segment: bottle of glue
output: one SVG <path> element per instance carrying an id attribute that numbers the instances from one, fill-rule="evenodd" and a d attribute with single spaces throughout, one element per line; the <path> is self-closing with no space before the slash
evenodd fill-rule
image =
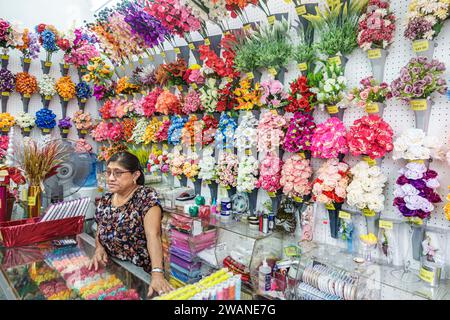
<path id="1" fill-rule="evenodd" d="M 260 291 L 262 292 L 269 291 L 271 288 L 271 274 L 272 270 L 270 266 L 266 263 L 268 262 L 264 258 L 263 263 L 259 268 L 258 277 L 258 286 Z"/>

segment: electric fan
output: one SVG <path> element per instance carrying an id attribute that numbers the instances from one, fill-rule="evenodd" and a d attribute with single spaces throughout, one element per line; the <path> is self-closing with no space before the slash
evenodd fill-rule
<path id="1" fill-rule="evenodd" d="M 69 151 L 69 156 L 59 167 L 56 174 L 46 179 L 43 184 L 44 184 L 43 200 L 52 203 L 57 203 L 63 201 L 79 192 L 82 187 L 86 184 L 96 162 L 95 156 L 88 153 L 79 153 L 75 151 L 75 141 L 67 139 L 61 139 L 63 143 Z"/>

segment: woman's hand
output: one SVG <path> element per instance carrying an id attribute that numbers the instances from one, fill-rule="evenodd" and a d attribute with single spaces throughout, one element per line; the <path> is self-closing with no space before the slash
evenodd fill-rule
<path id="1" fill-rule="evenodd" d="M 148 296 L 148 297 L 152 297 L 155 293 L 159 295 L 162 295 L 168 293 L 175 289 L 167 282 L 162 273 L 153 273 L 151 277 L 151 282 L 149 287 Z"/>
<path id="2" fill-rule="evenodd" d="M 97 271 L 99 266 L 100 265 L 101 265 L 105 266 L 108 262 L 108 256 L 104 248 L 100 247 L 97 247 L 95 251 L 95 253 L 89 265 L 88 269 L 91 270 L 93 266 L 96 272 Z"/>

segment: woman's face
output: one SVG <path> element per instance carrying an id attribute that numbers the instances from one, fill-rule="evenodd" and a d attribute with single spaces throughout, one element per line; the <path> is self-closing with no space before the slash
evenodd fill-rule
<path id="1" fill-rule="evenodd" d="M 110 162 L 107 167 L 106 172 L 106 181 L 110 192 L 115 193 L 124 193 L 136 186 L 135 180 L 136 182 L 140 175 L 139 171 L 135 172 L 131 172 L 123 167 L 117 162 Z"/>

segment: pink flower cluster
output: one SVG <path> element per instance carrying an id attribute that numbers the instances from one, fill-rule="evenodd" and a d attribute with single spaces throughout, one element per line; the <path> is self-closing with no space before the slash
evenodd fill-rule
<path id="1" fill-rule="evenodd" d="M 285 134 L 283 130 L 286 126 L 287 123 L 284 117 L 275 112 L 265 112 L 261 117 L 257 130 L 257 137 L 258 139 L 257 148 L 259 152 L 268 152 L 277 150 L 284 141 Z"/>
<path id="2" fill-rule="evenodd" d="M 91 129 L 93 125 L 92 120 L 90 113 L 79 110 L 74 113 L 73 118 L 73 122 L 78 130 L 87 130 Z"/>
<path id="3" fill-rule="evenodd" d="M 288 158 L 285 162 L 282 168 L 280 184 L 283 186 L 283 193 L 290 197 L 303 197 L 310 194 L 312 185 L 309 181 L 313 173 L 310 161 L 303 158 L 299 155 L 295 154 Z"/>
<path id="4" fill-rule="evenodd" d="M 113 124 L 111 122 L 108 126 L 108 130 L 107 134 L 108 140 L 115 142 L 117 142 L 123 139 L 124 137 L 124 133 L 122 124 L 119 122 L 117 122 Z"/>
<path id="5" fill-rule="evenodd" d="M 175 151 L 170 155 L 170 170 L 173 176 L 181 176 L 183 173 L 183 167 L 186 161 L 186 157 L 178 151 L 173 150 Z"/>
<path id="6" fill-rule="evenodd" d="M 347 154 L 348 150 L 346 134 L 346 129 L 342 121 L 337 118 L 333 117 L 322 123 L 318 125 L 314 133 L 312 138 L 311 149 L 313 157 L 320 158 L 330 159 L 331 158 L 337 158 L 341 154 Z"/>
<path id="7" fill-rule="evenodd" d="M 163 90 L 158 97 L 155 107 L 157 112 L 161 114 L 167 115 L 172 114 L 180 114 L 181 105 L 180 102 L 179 98 L 174 94 L 167 90 Z"/>
<path id="8" fill-rule="evenodd" d="M 153 116 L 156 111 L 156 106 L 157 100 L 162 91 L 162 89 L 158 87 L 157 87 L 147 95 L 141 98 L 141 99 L 137 105 L 136 109 L 137 113 L 146 117 L 150 117 Z"/>
<path id="9" fill-rule="evenodd" d="M 271 109 L 275 109 L 278 108 L 283 107 L 288 104 L 288 94 L 284 90 L 283 85 L 280 81 L 271 79 L 261 83 L 261 87 L 263 93 L 261 97 L 261 103 Z"/>
<path id="10" fill-rule="evenodd" d="M 361 155 L 366 155 L 373 159 L 384 157 L 387 152 L 391 152 L 393 149 L 393 131 L 389 124 L 377 115 L 371 115 L 362 117 L 362 118 L 355 121 L 347 134 L 347 138 L 349 149 L 352 155 L 356 156 Z"/>
<path id="11" fill-rule="evenodd" d="M 283 187 L 280 182 L 282 177 L 282 173 L 283 161 L 276 155 L 272 153 L 267 153 L 264 160 L 261 162 L 260 169 L 260 176 L 256 185 L 258 188 L 262 188 L 268 192 L 275 192 Z"/>
<path id="12" fill-rule="evenodd" d="M 91 130 L 91 135 L 95 142 L 102 142 L 107 140 L 108 138 L 108 132 L 110 123 L 104 122 L 99 122 L 93 130 Z"/>
<path id="13" fill-rule="evenodd" d="M 395 24 L 396 18 L 394 14 L 389 11 L 389 2 L 384 0 L 370 0 L 368 6 L 367 13 L 363 14 L 359 19 L 358 38 L 358 45 L 364 50 L 379 48 L 386 49 L 393 41 L 396 28 Z"/>
<path id="14" fill-rule="evenodd" d="M 145 10 L 149 14 L 161 21 L 162 25 L 174 33 L 183 38 L 184 37 L 184 33 L 189 32 L 197 31 L 202 27 L 199 19 L 193 15 L 191 8 L 182 4 L 179 0 L 166 0 L 160 1 L 149 2 Z"/>
<path id="15" fill-rule="evenodd" d="M 341 162 L 337 159 L 328 159 L 317 172 L 317 177 L 314 182 L 312 190 L 313 196 L 313 200 L 318 202 L 327 204 L 334 203 L 344 203 L 347 194 L 346 190 L 350 180 L 349 173 L 349 166 L 345 163 Z"/>
<path id="16" fill-rule="evenodd" d="M 203 110 L 203 106 L 200 98 L 200 94 L 194 90 L 190 90 L 188 94 L 186 95 L 184 99 L 184 103 L 182 107 L 182 112 L 187 115 Z"/>
<path id="17" fill-rule="evenodd" d="M 287 131 L 283 148 L 288 152 L 294 153 L 311 149 L 311 140 L 316 127 L 313 116 L 310 114 L 305 114 L 300 112 L 296 112 L 290 120 L 289 119 L 290 124 Z"/>
<path id="18" fill-rule="evenodd" d="M 168 134 L 169 128 L 171 124 L 170 120 L 163 120 L 162 124 L 161 125 L 155 135 L 156 140 L 160 142 L 167 141 L 168 139 Z"/>
<path id="19" fill-rule="evenodd" d="M 218 160 L 217 167 L 217 177 L 216 182 L 220 185 L 224 187 L 236 187 L 237 185 L 238 167 L 239 163 L 237 155 L 227 152 L 223 152 L 220 156 Z"/>
<path id="20" fill-rule="evenodd" d="M 78 139 L 75 146 L 75 152 L 80 153 L 91 153 L 93 149 L 91 145 L 84 139 Z"/>

